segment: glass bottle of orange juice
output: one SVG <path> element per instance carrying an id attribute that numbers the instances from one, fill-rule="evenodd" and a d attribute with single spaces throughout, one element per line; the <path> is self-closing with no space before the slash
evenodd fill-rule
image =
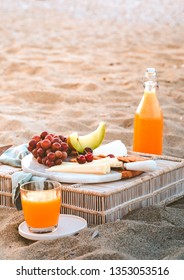
<path id="1" fill-rule="evenodd" d="M 134 119 L 134 130 L 133 147 L 133 151 L 154 154 L 162 154 L 163 130 L 163 116 L 158 99 L 157 100 L 158 84 L 157 75 L 154 68 L 147 68 L 144 79 L 144 93 L 136 111 Z"/>

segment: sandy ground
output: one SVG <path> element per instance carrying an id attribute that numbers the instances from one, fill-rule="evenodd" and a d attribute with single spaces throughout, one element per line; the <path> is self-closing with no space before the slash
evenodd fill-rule
<path id="1" fill-rule="evenodd" d="M 71 1 L 24 1 L 0 0 L 0 7 L 0 141 L 0 145 L 11 144 L 17 145 L 29 141 L 30 137 L 44 130 L 66 135 L 76 130 L 82 135 L 94 130 L 102 119 L 107 123 L 107 132 L 104 142 L 120 139 L 131 151 L 133 135 L 133 120 L 135 111 L 143 93 L 142 80 L 143 73 L 147 67 L 155 67 L 158 71 L 160 86 L 158 97 L 164 116 L 164 138 L 163 155 L 184 158 L 184 96 L 183 92 L 184 84 L 183 72 L 184 68 L 184 38 L 183 34 L 184 26 L 184 5 L 182 0 L 128 1 Z M 50 242 L 31 242 L 24 240 L 14 232 L 22 218 L 21 213 L 1 210 L 0 215 L 3 226 L 0 242 L 1 258 L 49 258 L 53 259 L 88 258 L 136 258 L 140 259 L 149 258 L 184 258 L 184 230 L 183 209 L 173 208 L 161 209 L 150 209 L 132 214 L 127 220 L 96 227 L 100 233 L 98 238 L 91 240 L 92 228 L 87 229 L 78 236 Z M 10 238 L 6 239 L 6 234 L 11 232 Z M 111 235 L 113 230 L 113 239 Z"/>
<path id="2" fill-rule="evenodd" d="M 151 207 L 137 210 L 120 221 L 96 226 L 91 226 L 85 229 L 75 236 L 60 238 L 55 240 L 39 241 L 30 241 L 20 236 L 17 231 L 18 226 L 23 220 L 22 211 L 0 209 L 0 217 L 1 227 L 0 232 L 1 236 L 0 241 L 0 259 L 11 259 L 9 260 L 19 259 L 23 260 L 32 259 L 55 259 L 70 260 L 74 259 L 85 260 L 111 260 L 109 259 L 131 260 L 135 259 L 146 260 L 154 259 L 156 260 L 167 259 L 184 259 L 184 210 L 183 204 L 176 207 L 168 207 L 164 208 L 158 207 Z"/>

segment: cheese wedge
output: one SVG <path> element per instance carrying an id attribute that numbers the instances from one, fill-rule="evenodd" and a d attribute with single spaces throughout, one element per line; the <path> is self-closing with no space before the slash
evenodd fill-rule
<path id="1" fill-rule="evenodd" d="M 56 172 L 77 173 L 86 174 L 95 174 L 100 175 L 110 173 L 111 169 L 110 164 L 109 162 L 102 162 L 97 163 L 93 161 L 93 162 L 82 164 L 68 162 L 64 162 L 60 165 L 57 165 L 47 169 L 47 171 Z"/>

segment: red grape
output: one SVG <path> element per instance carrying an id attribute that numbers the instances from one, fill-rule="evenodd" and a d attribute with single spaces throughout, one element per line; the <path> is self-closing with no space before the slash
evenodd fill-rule
<path id="1" fill-rule="evenodd" d="M 42 158 L 42 164 L 46 165 L 46 162 L 48 159 L 46 156 Z"/>
<path id="2" fill-rule="evenodd" d="M 37 148 L 36 147 L 33 151 L 32 149 L 32 153 L 35 158 L 39 157 L 38 156 L 37 152 Z"/>
<path id="3" fill-rule="evenodd" d="M 47 155 L 48 160 L 53 161 L 54 161 L 56 157 L 55 153 L 51 152 L 50 151 Z"/>
<path id="4" fill-rule="evenodd" d="M 63 151 L 67 151 L 68 149 L 68 144 L 66 142 L 62 142 L 61 145 L 61 150 Z"/>
<path id="5" fill-rule="evenodd" d="M 41 146 L 44 150 L 48 149 L 51 145 L 51 141 L 48 139 L 44 139 L 43 141 L 42 139 Z"/>
<path id="6" fill-rule="evenodd" d="M 62 149 L 61 148 L 61 144 L 57 142 L 54 142 L 52 145 L 52 150 L 54 151 Z"/>
<path id="7" fill-rule="evenodd" d="M 62 160 L 65 160 L 67 157 L 68 156 L 66 152 L 62 152 Z"/>
<path id="8" fill-rule="evenodd" d="M 40 141 L 36 143 L 36 147 L 39 148 L 41 148 L 41 142 L 43 141 Z"/>
<path id="9" fill-rule="evenodd" d="M 91 152 L 89 153 L 93 153 L 93 150 L 89 147 L 85 147 L 84 152 L 86 153 Z"/>
<path id="10" fill-rule="evenodd" d="M 49 134 L 44 138 L 49 140 L 52 141 L 53 137 L 51 134 Z"/>
<path id="11" fill-rule="evenodd" d="M 48 134 L 48 132 L 44 131 L 40 134 L 41 139 L 45 139 L 45 138 Z"/>
<path id="12" fill-rule="evenodd" d="M 67 142 L 67 137 L 66 137 L 62 135 L 57 136 L 59 137 L 62 142 Z"/>
<path id="13" fill-rule="evenodd" d="M 58 165 L 62 164 L 62 160 L 58 158 L 58 159 L 55 160 L 55 164 Z"/>
<path id="14" fill-rule="evenodd" d="M 31 153 L 32 151 L 34 148 L 35 147 L 28 146 L 27 150 L 28 149 Z"/>
<path id="15" fill-rule="evenodd" d="M 88 162 L 92 162 L 93 160 L 93 154 L 90 152 L 89 152 L 85 154 L 86 161 Z"/>
<path id="16" fill-rule="evenodd" d="M 84 155 L 81 155 L 77 156 L 77 161 L 79 164 L 83 164 L 86 163 L 86 159 Z"/>
<path id="17" fill-rule="evenodd" d="M 37 143 L 35 139 L 31 139 L 29 143 L 29 146 L 33 148 L 37 147 L 36 146 L 36 142 Z"/>
<path id="18" fill-rule="evenodd" d="M 51 142 L 52 143 L 56 143 L 54 142 L 61 143 L 61 141 L 59 137 L 53 137 L 53 138 Z"/>
<path id="19" fill-rule="evenodd" d="M 47 159 L 46 161 L 46 165 L 49 167 L 54 166 L 54 161 L 51 161 Z"/>
<path id="20" fill-rule="evenodd" d="M 58 150 L 56 151 L 55 152 L 56 157 L 61 159 L 63 155 L 63 152 L 62 152 Z"/>
<path id="21" fill-rule="evenodd" d="M 40 136 L 36 135 L 31 138 L 33 139 L 37 142 L 39 142 L 41 140 Z"/>
<path id="22" fill-rule="evenodd" d="M 38 148 L 37 151 L 38 156 L 43 157 L 44 155 L 44 150 L 42 148 Z"/>
<path id="23" fill-rule="evenodd" d="M 112 158 L 116 157 L 112 154 L 108 154 L 107 156 L 111 158 Z"/>
<path id="24" fill-rule="evenodd" d="M 37 158 L 38 163 L 42 164 L 42 159 L 39 155 Z"/>

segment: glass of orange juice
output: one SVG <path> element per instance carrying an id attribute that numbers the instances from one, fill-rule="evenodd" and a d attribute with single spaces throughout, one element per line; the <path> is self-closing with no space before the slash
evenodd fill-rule
<path id="1" fill-rule="evenodd" d="M 33 233 L 47 233 L 55 231 L 57 229 L 60 212 L 61 200 L 61 183 L 54 181 L 47 180 L 43 181 L 32 181 L 25 183 L 20 186 L 20 190 L 22 207 L 24 215 L 24 218 L 28 227 L 29 231 Z"/>

